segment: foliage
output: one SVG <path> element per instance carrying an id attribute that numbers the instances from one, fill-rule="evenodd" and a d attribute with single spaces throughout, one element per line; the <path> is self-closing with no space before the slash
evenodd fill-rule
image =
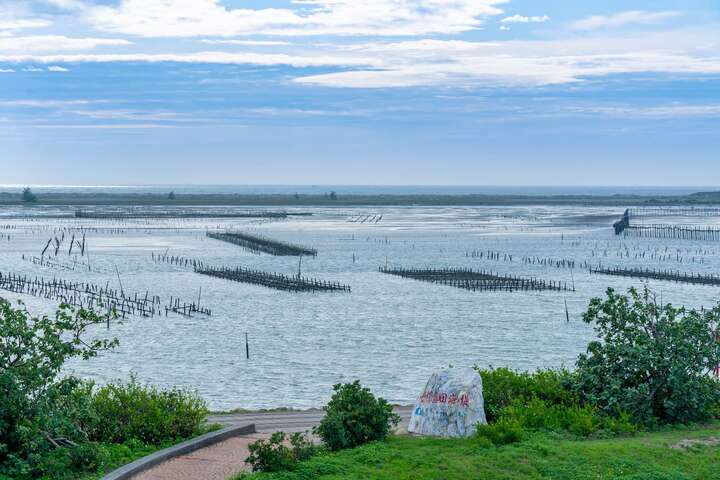
<path id="1" fill-rule="evenodd" d="M 31 191 L 30 187 L 25 187 L 22 192 L 22 202 L 27 203 L 32 203 L 37 202 L 37 198 L 35 194 Z"/>
<path id="2" fill-rule="evenodd" d="M 527 402 L 533 399 L 543 400 L 556 405 L 577 405 L 580 399 L 572 386 L 572 374 L 566 370 L 539 370 L 535 372 L 518 372 L 505 368 L 485 369 L 475 366 L 475 370 L 480 374 L 483 382 L 483 395 L 487 420 L 492 423 L 495 419 L 499 418 L 506 407 L 517 402 Z"/>
<path id="3" fill-rule="evenodd" d="M 534 480 L 538 479 L 569 480 L 621 479 L 630 480 L 702 480 L 718 478 L 718 454 L 717 447 L 699 445 L 690 449 L 669 448 L 688 438 L 708 439 L 719 435 L 720 424 L 716 423 L 710 426 L 674 428 L 661 432 L 640 433 L 636 436 L 588 440 L 542 432 L 529 434 L 522 442 L 494 448 L 482 448 L 477 438 L 461 439 L 424 438 L 409 436 L 392 436 L 383 442 L 375 442 L 356 448 L 318 456 L 300 464 L 292 471 L 273 473 L 259 473 L 248 476 L 253 480 L 391 480 L 402 479 L 425 480 L 465 480 L 472 479 L 495 480 Z"/>
<path id="4" fill-rule="evenodd" d="M 326 413 L 320 424 L 315 429 L 315 433 L 319 435 L 330 450 L 338 450 L 346 448 L 352 448 L 372 441 L 385 439 L 392 429 L 400 420 L 399 416 L 393 413 L 392 406 L 382 398 L 376 398 L 368 389 L 361 386 L 359 381 L 346 384 L 337 384 L 333 387 L 335 392 L 328 404 L 324 409 Z"/>
<path id="5" fill-rule="evenodd" d="M 596 408 L 589 405 L 571 405 L 553 404 L 547 401 L 535 398 L 527 403 L 517 401 L 504 409 L 500 420 L 513 420 L 525 430 L 546 430 L 560 433 L 567 432 L 579 436 L 589 436 L 602 430 L 614 434 L 630 434 L 636 431 L 637 427 L 630 422 L 628 414 L 622 414 L 617 417 L 603 416 Z"/>
<path id="6" fill-rule="evenodd" d="M 89 342 L 84 339 L 87 329 L 93 325 L 106 323 L 107 318 L 85 309 L 76 309 L 64 304 L 59 307 L 53 319 L 46 316 L 31 317 L 21 303 L 16 309 L 6 300 L 0 298 L 0 466 L 4 465 L 11 471 L 16 470 L 20 473 L 26 472 L 41 454 L 60 447 L 75 447 L 79 442 L 88 441 L 85 433 L 68 417 L 66 409 L 73 410 L 75 403 L 72 393 L 79 383 L 77 379 L 57 379 L 64 361 L 72 357 L 89 358 L 116 345 L 116 341 L 104 339 Z"/>
<path id="7" fill-rule="evenodd" d="M 293 469 L 300 461 L 304 461 L 309 459 L 316 454 L 317 448 L 312 441 L 308 439 L 306 435 L 301 433 L 293 433 L 289 438 L 290 446 L 286 445 L 287 435 L 283 432 L 274 432 L 269 440 L 259 440 L 249 445 L 250 454 L 245 461 L 253 467 L 253 471 L 276 472 Z"/>
<path id="8" fill-rule="evenodd" d="M 150 444 L 157 444 L 165 441 L 190 437 L 199 433 L 208 411 L 205 401 L 194 392 L 178 389 L 160 390 L 154 387 L 142 385 L 133 377 L 126 383 L 110 383 L 94 390 L 90 396 L 89 415 L 83 420 L 83 427 L 91 439 L 104 442 L 121 443 L 134 439 Z"/>
<path id="9" fill-rule="evenodd" d="M 720 343 L 717 338 L 720 306 L 699 312 L 657 303 L 647 287 L 642 294 L 633 289 L 629 289 L 629 296 L 616 294 L 613 289 L 608 289 L 606 299 L 594 298 L 583 318 L 585 322 L 594 324 L 600 340 L 589 343 L 587 354 L 580 356 L 577 362 L 577 389 L 583 399 L 609 415 L 622 411 L 630 412 L 634 421 L 641 423 L 684 423 L 706 419 L 715 414 L 720 403 L 720 383 L 710 375 L 714 367 L 720 364 Z"/>
<path id="10" fill-rule="evenodd" d="M 501 446 L 522 441 L 525 436 L 525 432 L 521 423 L 516 419 L 503 416 L 493 423 L 489 424 L 478 425 L 476 431 L 476 437 L 480 439 L 487 439 L 492 444 L 496 446 Z"/>
<path id="11" fill-rule="evenodd" d="M 180 390 L 160 391 L 154 388 L 141 386 L 133 379 L 127 384 L 114 383 L 100 388 L 72 377 L 59 378 L 64 361 L 73 357 L 90 358 L 117 345 L 115 340 L 86 340 L 88 330 L 95 324 L 107 324 L 108 318 L 87 310 L 61 305 L 54 318 L 31 316 L 21 303 L 16 309 L 6 300 L 0 299 L 0 473 L 0 480 L 40 478 L 59 480 L 76 478 L 79 472 L 98 472 L 151 452 L 158 445 L 168 445 L 180 438 L 186 438 L 200 432 L 206 410 L 205 405 L 196 395 Z"/>
<path id="12" fill-rule="evenodd" d="M 169 199 L 167 200 L 176 200 L 176 195 L 174 191 L 170 191 L 167 198 Z"/>

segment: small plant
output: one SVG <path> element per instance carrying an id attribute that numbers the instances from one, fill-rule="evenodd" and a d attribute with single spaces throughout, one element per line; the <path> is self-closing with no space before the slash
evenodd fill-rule
<path id="1" fill-rule="evenodd" d="M 167 200 L 174 200 L 176 199 L 176 195 L 174 191 L 170 191 L 167 198 L 169 199 Z"/>
<path id="2" fill-rule="evenodd" d="M 318 452 L 318 448 L 305 433 L 296 432 L 290 435 L 290 443 L 292 447 L 293 457 L 298 461 L 304 461 L 310 459 Z"/>
<path id="3" fill-rule="evenodd" d="M 314 430 L 322 439 L 327 447 L 333 451 L 348 448 L 353 448 L 368 442 L 385 439 L 393 427 L 397 425 L 400 419 L 393 411 L 392 406 L 382 398 L 376 398 L 368 389 L 361 386 L 359 381 L 346 384 L 338 384 L 333 387 L 335 392 L 325 409 L 326 414 L 319 425 Z"/>
<path id="4" fill-rule="evenodd" d="M 287 445 L 288 441 L 287 435 L 283 432 L 276 432 L 267 440 L 259 440 L 249 445 L 250 455 L 245 459 L 246 463 L 252 465 L 253 471 L 270 472 L 280 472 L 294 469 L 298 462 L 307 460 L 316 454 L 317 448 L 310 439 L 308 439 L 306 434 L 300 433 L 293 433 L 289 438 L 289 442 L 290 446 Z"/>
<path id="5" fill-rule="evenodd" d="M 491 424 L 478 424 L 476 430 L 476 437 L 482 442 L 489 442 L 496 446 L 501 446 L 522 441 L 525 437 L 525 432 L 520 422 L 516 419 L 512 418 L 503 417 Z"/>

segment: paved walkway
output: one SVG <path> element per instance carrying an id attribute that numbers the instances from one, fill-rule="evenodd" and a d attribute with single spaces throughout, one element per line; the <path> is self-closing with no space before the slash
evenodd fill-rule
<path id="1" fill-rule="evenodd" d="M 227 427 L 254 423 L 258 433 L 229 439 L 219 443 L 173 459 L 156 466 L 138 475 L 134 476 L 132 480 L 226 480 L 233 475 L 250 469 L 244 462 L 249 453 L 248 446 L 257 440 L 268 438 L 274 431 L 297 432 L 309 431 L 318 424 L 323 416 L 323 410 L 308 410 L 296 412 L 271 412 L 265 413 L 212 415 L 207 419 L 211 423 L 220 423 Z M 412 407 L 395 407 L 395 411 L 403 418 L 398 430 L 406 431 L 412 411 Z"/>

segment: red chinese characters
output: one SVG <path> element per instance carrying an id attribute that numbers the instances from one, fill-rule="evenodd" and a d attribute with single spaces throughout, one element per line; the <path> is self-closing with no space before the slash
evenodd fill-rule
<path id="1" fill-rule="evenodd" d="M 420 397 L 420 403 L 427 404 L 446 404 L 449 406 L 454 406 L 469 407 L 469 398 L 467 393 L 458 394 L 457 392 L 446 393 L 448 392 L 440 392 L 424 391 Z"/>

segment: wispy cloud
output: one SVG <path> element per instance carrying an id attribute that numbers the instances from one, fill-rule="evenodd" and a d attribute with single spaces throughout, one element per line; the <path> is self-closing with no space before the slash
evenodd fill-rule
<path id="1" fill-rule="evenodd" d="M 569 110 L 574 113 L 585 114 L 598 114 L 617 117 L 668 118 L 691 117 L 720 118 L 720 104 L 699 105 L 687 104 L 672 104 L 670 105 L 642 106 L 602 105 L 573 107 Z"/>
<path id="2" fill-rule="evenodd" d="M 15 73 L 15 70 L 13 69 L 8 69 L 0 68 L 0 73 Z"/>
<path id="3" fill-rule="evenodd" d="M 99 38 L 73 38 L 61 35 L 39 35 L 35 36 L 24 36 L 0 37 L 0 53 L 5 53 L 20 52 L 24 53 L 33 52 L 59 52 L 64 51 L 73 52 L 91 50 L 101 46 L 120 46 L 131 45 L 131 42 L 123 39 Z"/>
<path id="4" fill-rule="evenodd" d="M 184 128 L 184 125 L 168 124 L 36 124 L 28 126 L 32 128 L 45 129 L 62 129 L 85 130 L 137 130 L 160 129 L 165 129 Z"/>
<path id="5" fill-rule="evenodd" d="M 658 23 L 681 15 L 681 12 L 675 11 L 668 11 L 652 12 L 639 10 L 621 12 L 613 15 L 603 16 L 602 15 L 592 16 L 579 20 L 571 24 L 571 27 L 576 30 L 591 30 L 605 28 L 616 28 L 631 25 L 645 25 Z"/>
<path id="6" fill-rule="evenodd" d="M 203 39 L 199 41 L 204 44 L 221 45 L 232 45 L 255 46 L 286 46 L 291 44 L 290 42 L 282 41 L 253 40 L 223 40 Z"/>
<path id="7" fill-rule="evenodd" d="M 119 62 L 162 62 L 255 65 L 285 65 L 297 67 L 328 66 L 366 66 L 379 65 L 380 60 L 369 57 L 353 57 L 345 55 L 332 54 L 320 55 L 305 55 L 245 53 L 211 52 L 197 52 L 199 53 L 161 54 L 69 54 L 47 55 L 0 55 L 0 61 L 17 63 L 26 62 L 46 63 Z"/>
<path id="8" fill-rule="evenodd" d="M 5 30 L 19 30 L 35 28 L 40 28 L 49 26 L 52 24 L 49 21 L 40 19 L 15 19 L 7 18 L 3 19 L 0 15 L 0 31 Z"/>
<path id="9" fill-rule="evenodd" d="M 299 36 L 304 35 L 397 35 L 450 34 L 477 29 L 485 17 L 502 13 L 497 7 L 509 0 L 369 0 L 308 0 L 291 2 L 295 8 L 234 9 L 223 6 L 219 0 L 121 0 L 117 6 L 87 6 L 82 9 L 82 16 L 94 27 L 105 31 L 149 37 L 237 36 L 254 34 Z"/>
<path id="10" fill-rule="evenodd" d="M 54 65 L 47 67 L 47 69 L 50 72 L 62 73 L 69 72 L 70 70 L 61 66 Z"/>
<path id="11" fill-rule="evenodd" d="M 88 105 L 107 102 L 104 100 L 53 100 L 55 99 L 47 100 L 14 100 L 0 101 L 0 106 L 9 107 L 47 108 L 51 108 L 70 107 L 82 105 Z"/>
<path id="12" fill-rule="evenodd" d="M 517 14 L 504 18 L 499 22 L 504 23 L 541 23 L 549 21 L 550 17 L 546 15 L 538 16 L 524 16 Z"/>

